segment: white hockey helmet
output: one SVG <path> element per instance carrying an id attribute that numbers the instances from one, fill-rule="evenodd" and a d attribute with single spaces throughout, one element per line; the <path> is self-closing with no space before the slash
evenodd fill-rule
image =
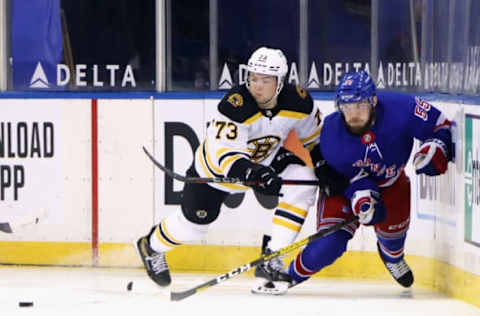
<path id="1" fill-rule="evenodd" d="M 246 83 L 248 88 L 249 86 L 248 73 L 251 72 L 274 76 L 278 77 L 277 78 L 277 85 L 275 97 L 279 94 L 284 84 L 284 80 L 288 70 L 288 66 L 286 57 L 280 49 L 276 49 L 264 47 L 260 47 L 252 54 L 248 61 L 247 70 L 247 79 Z"/>

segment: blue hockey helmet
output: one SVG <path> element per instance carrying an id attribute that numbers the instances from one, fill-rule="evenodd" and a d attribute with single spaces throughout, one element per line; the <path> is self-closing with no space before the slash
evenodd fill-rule
<path id="1" fill-rule="evenodd" d="M 373 99 L 376 94 L 376 88 L 374 83 L 370 75 L 365 71 L 361 71 L 359 72 L 351 72 L 344 74 L 339 83 L 336 90 L 336 97 L 335 102 L 338 109 L 341 103 L 351 103 L 360 102 L 361 100 L 368 99 L 369 103 L 373 105 Z"/>

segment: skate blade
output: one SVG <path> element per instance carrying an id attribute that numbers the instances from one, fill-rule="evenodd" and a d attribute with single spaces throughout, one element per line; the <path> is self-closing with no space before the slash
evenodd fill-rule
<path id="1" fill-rule="evenodd" d="M 260 278 L 257 278 L 256 282 L 252 288 L 251 287 L 251 292 L 252 294 L 269 295 L 283 295 L 287 293 L 290 284 L 289 282 L 281 281 L 271 281 Z"/>

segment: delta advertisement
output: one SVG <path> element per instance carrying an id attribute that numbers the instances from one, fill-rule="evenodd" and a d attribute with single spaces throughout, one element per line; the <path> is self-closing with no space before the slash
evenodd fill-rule
<path id="1" fill-rule="evenodd" d="M 375 66 L 375 81 L 379 89 L 407 88 L 417 91 L 421 89 L 428 91 L 437 89 L 453 91 L 463 91 L 475 93 L 480 83 L 480 68 L 475 64 L 467 67 L 465 63 L 433 62 L 422 64 L 418 62 L 386 62 L 380 61 Z M 136 89 L 137 81 L 133 66 L 129 64 L 125 65 L 113 64 L 97 65 L 78 64 L 70 65 L 59 63 L 51 65 L 45 65 L 40 61 L 36 62 L 32 62 L 22 68 L 21 80 L 30 89 L 43 89 L 64 90 L 91 87 L 101 89 Z M 305 83 L 301 82 L 297 62 L 291 62 L 286 78 L 287 82 L 304 86 L 309 89 L 322 89 L 336 87 L 343 73 L 364 70 L 373 74 L 372 64 L 365 62 L 355 61 L 330 63 L 318 61 L 313 61 L 307 71 L 307 78 Z M 243 84 L 246 79 L 246 64 L 241 64 L 235 69 L 230 69 L 225 62 L 218 80 L 218 90 L 228 90 L 236 84 Z M 480 46 L 470 46 L 467 52 L 467 60 L 478 60 L 480 56 Z M 232 74 L 237 74 L 238 78 L 233 77 Z"/>

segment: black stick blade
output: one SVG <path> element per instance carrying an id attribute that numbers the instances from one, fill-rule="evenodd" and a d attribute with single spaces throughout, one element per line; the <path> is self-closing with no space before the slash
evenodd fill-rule
<path id="1" fill-rule="evenodd" d="M 159 168 L 169 176 L 180 181 L 184 182 L 187 180 L 186 177 L 183 176 L 178 174 L 167 168 L 158 162 L 148 150 L 143 146 L 142 145 L 143 150 L 148 157 L 154 164 L 156 166 Z"/>
<path id="2" fill-rule="evenodd" d="M 188 291 L 178 292 L 171 292 L 170 296 L 170 300 L 173 301 L 179 301 L 184 299 L 196 293 L 196 290 L 186 290 Z"/>

